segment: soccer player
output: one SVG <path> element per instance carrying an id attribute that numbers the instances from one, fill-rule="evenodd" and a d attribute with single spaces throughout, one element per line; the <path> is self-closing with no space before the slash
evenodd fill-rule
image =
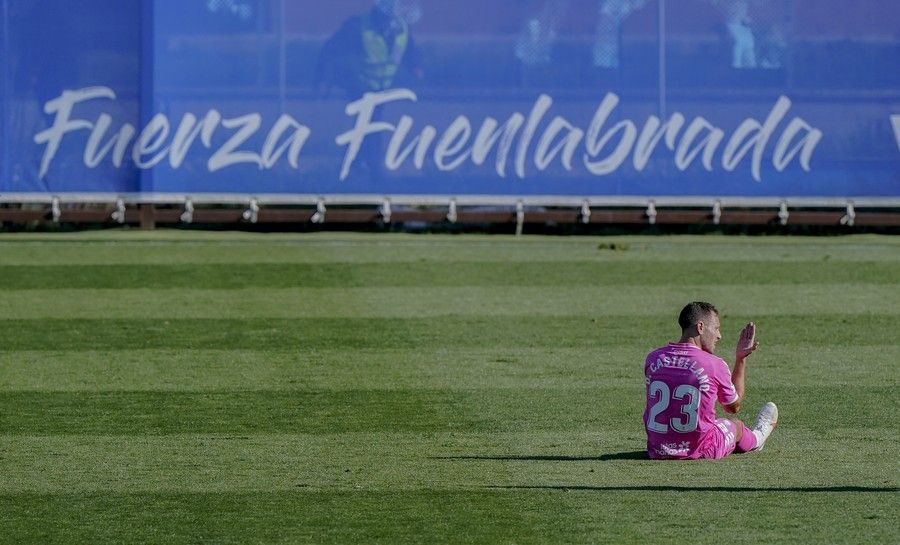
<path id="1" fill-rule="evenodd" d="M 750 322 L 741 331 L 736 350 L 734 369 L 730 370 L 725 361 L 714 355 L 715 344 L 721 339 L 718 310 L 709 302 L 693 302 L 683 307 L 678 320 L 683 332 L 679 341 L 653 351 L 646 357 L 645 368 L 647 404 L 644 414 L 648 454 L 651 459 L 721 459 L 734 452 L 747 452 L 761 449 L 777 423 L 778 411 L 774 403 L 766 403 L 759 412 L 753 428 L 747 428 L 739 419 L 717 419 L 715 408 L 717 400 L 728 414 L 738 413 L 744 394 L 744 368 L 746 359 L 758 348 L 755 323 Z"/>

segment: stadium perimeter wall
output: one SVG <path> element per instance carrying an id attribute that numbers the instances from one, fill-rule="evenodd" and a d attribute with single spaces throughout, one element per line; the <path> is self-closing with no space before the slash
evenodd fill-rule
<path id="1" fill-rule="evenodd" d="M 900 4 L 870 0 L 565 0 L 438 3 L 398 0 L 394 14 L 408 45 L 390 51 L 399 73 L 383 88 L 359 87 L 359 63 L 327 53 L 341 27 L 374 9 L 368 0 L 329 2 L 270 0 L 84 0 L 76 11 L 65 0 L 5 1 L 0 4 L 0 115 L 0 221 L 112 222 L 154 224 L 202 222 L 366 222 L 370 221 L 640 223 L 796 223 L 897 226 L 900 203 Z"/>

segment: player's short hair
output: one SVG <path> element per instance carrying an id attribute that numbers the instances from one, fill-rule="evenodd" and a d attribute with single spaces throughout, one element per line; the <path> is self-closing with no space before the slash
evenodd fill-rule
<path id="1" fill-rule="evenodd" d="M 683 308 L 678 318 L 678 322 L 682 330 L 686 330 L 695 325 L 700 321 L 707 319 L 712 314 L 718 315 L 718 311 L 715 306 L 710 303 L 696 301 L 688 304 Z"/>

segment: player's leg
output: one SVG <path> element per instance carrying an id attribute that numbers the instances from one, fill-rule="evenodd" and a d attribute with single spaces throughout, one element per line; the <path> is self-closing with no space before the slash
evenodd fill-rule
<path id="1" fill-rule="evenodd" d="M 778 408 L 773 402 L 768 402 L 760 409 L 753 427 L 751 431 L 756 440 L 756 444 L 753 450 L 761 450 L 777 424 L 778 418 Z"/>
<path id="2" fill-rule="evenodd" d="M 748 428 L 741 422 L 737 420 L 734 421 L 736 429 L 736 446 L 735 451 L 740 453 L 749 452 L 753 450 L 761 450 L 769 436 L 777 424 L 778 416 L 777 406 L 773 403 L 767 402 L 761 409 L 758 414 L 753 428 Z"/>
<path id="3" fill-rule="evenodd" d="M 733 419 L 732 421 L 736 429 L 736 443 L 735 452 L 742 453 L 748 452 L 754 449 L 757 443 L 756 437 L 753 433 L 741 420 Z"/>
<path id="4" fill-rule="evenodd" d="M 721 459 L 735 452 L 747 452 L 755 450 L 761 450 L 772 431 L 777 424 L 778 416 L 778 410 L 774 403 L 769 402 L 765 404 L 759 412 L 753 428 L 748 428 L 739 420 L 717 419 L 716 424 L 701 441 L 703 445 L 700 450 L 700 457 L 706 459 Z"/>
<path id="5" fill-rule="evenodd" d="M 700 457 L 704 459 L 721 459 L 726 457 L 735 451 L 737 427 L 734 421 L 727 419 L 716 419 L 716 426 L 709 430 L 702 440 L 700 451 Z"/>

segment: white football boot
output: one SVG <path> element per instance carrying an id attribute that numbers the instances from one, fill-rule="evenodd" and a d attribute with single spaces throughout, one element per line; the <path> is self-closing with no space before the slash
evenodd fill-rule
<path id="1" fill-rule="evenodd" d="M 757 440 L 757 446 L 752 450 L 758 451 L 762 449 L 769 436 L 777 425 L 778 417 L 778 408 L 773 402 L 766 402 L 758 413 L 752 431 Z"/>

